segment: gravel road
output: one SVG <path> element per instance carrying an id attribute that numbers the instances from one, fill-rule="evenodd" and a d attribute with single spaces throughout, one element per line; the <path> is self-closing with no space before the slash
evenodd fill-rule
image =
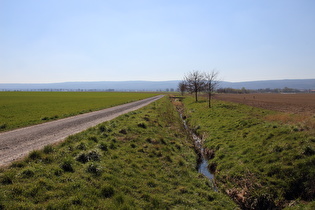
<path id="1" fill-rule="evenodd" d="M 7 132 L 0 133 L 0 166 L 4 166 L 9 164 L 13 161 L 21 158 L 27 155 L 31 151 L 41 149 L 45 146 L 63 140 L 70 135 L 78 133 L 103 122 L 111 120 L 123 114 L 136 110 L 149 104 L 163 97 L 163 95 L 160 95 L 142 100 L 105 109 L 98 111 L 83 114 L 50 122 L 28 127 L 22 128 Z"/>

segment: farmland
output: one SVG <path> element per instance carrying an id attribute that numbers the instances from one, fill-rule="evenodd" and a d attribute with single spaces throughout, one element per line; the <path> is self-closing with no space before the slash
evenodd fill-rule
<path id="1" fill-rule="evenodd" d="M 315 94 L 267 94 L 258 93 L 254 94 L 218 94 L 214 97 L 219 100 L 229 101 L 238 103 L 242 103 L 248 105 L 266 109 L 292 113 L 301 114 L 310 114 L 315 115 Z"/>
<path id="2" fill-rule="evenodd" d="M 17 128 L 41 123 L 57 119 L 63 118 L 88 112 L 102 109 L 125 103 L 142 99 L 156 95 L 151 93 L 136 93 L 90 92 L 0 92 L 0 132 Z"/>

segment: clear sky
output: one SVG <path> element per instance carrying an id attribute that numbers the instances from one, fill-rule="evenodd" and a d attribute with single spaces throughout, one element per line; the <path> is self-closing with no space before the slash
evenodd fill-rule
<path id="1" fill-rule="evenodd" d="M 210 71 L 214 69 L 219 71 L 220 78 L 226 81 L 242 81 L 278 79 L 315 79 L 315 0 L 124 0 L 0 0 L 0 83 L 43 83 L 73 81 L 116 81 L 139 80 L 161 81 L 168 80 L 181 80 L 185 74 L 193 70 Z"/>

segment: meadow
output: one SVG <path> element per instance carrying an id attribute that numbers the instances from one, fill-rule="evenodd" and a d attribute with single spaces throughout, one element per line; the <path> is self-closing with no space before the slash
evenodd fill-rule
<path id="1" fill-rule="evenodd" d="M 105 122 L 76 135 L 70 136 L 63 142 L 56 145 L 46 146 L 42 151 L 32 151 L 26 159 L 14 163 L 8 168 L 2 168 L 0 172 L 0 208 L 9 209 L 237 209 L 237 206 L 227 195 L 213 191 L 210 181 L 196 171 L 196 161 L 197 157 L 194 150 L 192 141 L 187 135 L 178 114 L 168 98 L 165 97 L 143 108 L 121 116 L 111 121 Z"/>
<path id="2" fill-rule="evenodd" d="M 207 108 L 207 104 L 206 100 L 195 103 L 192 97 L 187 97 L 182 100 L 186 118 L 189 124 L 199 136 L 203 137 L 209 161 L 209 168 L 215 175 L 215 181 L 219 189 L 227 194 L 244 209 L 268 209 L 281 208 L 314 209 L 315 187 L 315 140 L 314 129 L 308 125 L 307 121 L 284 121 L 282 117 L 296 119 L 300 117 L 298 115 L 290 114 L 248 106 L 243 104 L 214 100 L 211 109 Z"/>
<path id="3" fill-rule="evenodd" d="M 0 92 L 0 132 L 10 130 L 17 128 L 41 123 L 53 120 L 67 117 L 84 113 L 98 110 L 146 98 L 153 96 L 158 94 L 149 93 L 103 92 Z"/>

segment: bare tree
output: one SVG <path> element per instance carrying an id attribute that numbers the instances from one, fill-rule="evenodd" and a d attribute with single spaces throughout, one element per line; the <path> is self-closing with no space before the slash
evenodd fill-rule
<path id="1" fill-rule="evenodd" d="M 194 93 L 195 95 L 195 99 L 197 103 L 198 99 L 198 92 L 200 92 L 204 89 L 205 83 L 205 78 L 204 73 L 197 71 L 192 71 L 194 72 L 190 72 L 187 76 L 184 77 L 184 82 L 186 85 L 186 87 L 187 91 L 193 94 Z"/>
<path id="2" fill-rule="evenodd" d="M 206 73 L 204 74 L 205 82 L 205 91 L 207 92 L 208 96 L 208 106 L 210 109 L 211 105 L 211 100 L 214 92 L 218 85 L 218 72 L 214 70 L 210 71 L 212 72 Z"/>
<path id="3" fill-rule="evenodd" d="M 186 91 L 187 87 L 186 89 L 186 83 L 184 81 L 180 81 L 182 82 L 179 82 L 178 87 L 179 93 L 180 91 L 182 96 L 183 96 L 185 91 Z"/>

